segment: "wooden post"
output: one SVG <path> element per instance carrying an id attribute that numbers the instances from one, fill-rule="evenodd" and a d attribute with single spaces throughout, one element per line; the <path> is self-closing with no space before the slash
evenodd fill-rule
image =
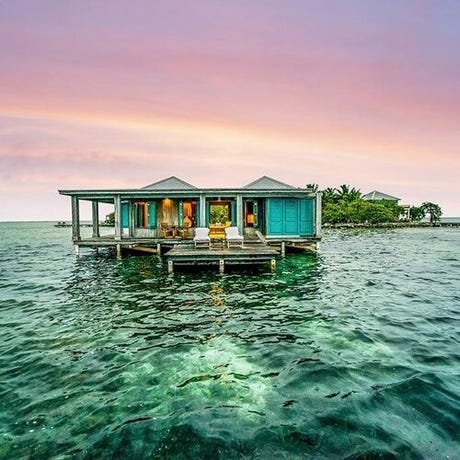
<path id="1" fill-rule="evenodd" d="M 115 232 L 115 240 L 120 240 L 122 236 L 121 217 L 121 199 L 120 195 L 115 195 L 114 198 L 114 210 Z"/>
<path id="2" fill-rule="evenodd" d="M 225 261 L 224 259 L 220 259 L 219 262 L 219 273 L 223 274 L 225 270 Z"/>
<path id="3" fill-rule="evenodd" d="M 157 251 L 158 255 L 161 255 L 161 244 L 159 243 L 157 243 Z"/>
<path id="4" fill-rule="evenodd" d="M 135 232 L 136 212 L 136 207 L 132 201 L 129 201 L 128 206 L 128 218 L 129 222 L 128 223 L 129 234 L 130 238 L 135 236 Z"/>
<path id="5" fill-rule="evenodd" d="M 173 262 L 172 260 L 168 260 L 167 264 L 168 266 L 168 273 L 173 273 Z"/>
<path id="6" fill-rule="evenodd" d="M 94 238 L 98 238 L 100 237 L 99 224 L 99 208 L 98 201 L 92 201 L 92 237 Z"/>
<path id="7" fill-rule="evenodd" d="M 71 200 L 72 209 L 71 207 L 72 215 L 72 238 L 74 241 L 79 240 L 81 239 L 80 234 L 80 227 L 79 204 L 79 200 L 77 196 L 72 195 Z"/>
<path id="8" fill-rule="evenodd" d="M 276 259 L 271 259 L 270 264 L 271 269 L 273 272 L 276 268 Z"/>
<path id="9" fill-rule="evenodd" d="M 321 237 L 321 229 L 322 221 L 321 223 L 322 205 L 322 193 L 317 191 L 316 196 L 316 209 L 315 230 L 315 236 L 317 237 Z"/>
<path id="10" fill-rule="evenodd" d="M 237 194 L 236 199 L 236 221 L 238 229 L 240 235 L 243 235 L 244 218 L 243 205 L 243 199 L 241 194 Z"/>
<path id="11" fill-rule="evenodd" d="M 117 244 L 116 247 L 116 255 L 117 259 L 121 259 L 122 257 L 121 249 L 121 245 L 119 244 Z"/>
<path id="12" fill-rule="evenodd" d="M 78 256 L 80 255 L 80 248 L 78 244 L 76 244 L 74 245 L 75 255 Z"/>
<path id="13" fill-rule="evenodd" d="M 281 256 L 284 257 L 286 253 L 286 245 L 285 241 L 282 241 L 281 244 Z"/>
<path id="14" fill-rule="evenodd" d="M 205 195 L 201 194 L 200 193 L 199 200 L 199 226 L 203 227 L 206 226 L 206 199 Z"/>

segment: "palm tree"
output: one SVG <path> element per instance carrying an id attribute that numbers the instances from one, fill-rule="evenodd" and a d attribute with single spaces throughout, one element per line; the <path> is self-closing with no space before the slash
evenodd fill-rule
<path id="1" fill-rule="evenodd" d="M 350 192 L 350 188 L 348 185 L 344 184 L 343 184 L 337 189 L 338 195 L 340 200 L 342 200 L 346 201 L 349 193 Z"/>
<path id="2" fill-rule="evenodd" d="M 439 222 L 440 218 L 442 214 L 442 211 L 439 205 L 434 203 L 428 202 L 424 202 L 420 207 L 422 208 L 425 214 L 429 214 L 430 216 L 430 223 Z"/>
<path id="3" fill-rule="evenodd" d="M 360 190 L 359 190 L 354 187 L 350 188 L 350 186 L 345 184 L 342 184 L 338 190 L 338 192 L 339 200 L 347 202 L 352 202 L 358 200 L 362 197 Z"/>
<path id="4" fill-rule="evenodd" d="M 322 191 L 322 201 L 323 205 L 330 203 L 336 203 L 338 200 L 338 196 L 337 189 L 336 189 L 332 187 L 328 187 Z"/>
<path id="5" fill-rule="evenodd" d="M 319 189 L 318 184 L 314 183 L 310 183 L 306 185 L 306 188 L 310 190 L 311 191 L 316 193 L 318 190 Z"/>

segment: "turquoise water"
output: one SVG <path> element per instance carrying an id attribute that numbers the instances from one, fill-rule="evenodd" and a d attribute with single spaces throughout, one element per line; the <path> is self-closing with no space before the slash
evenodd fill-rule
<path id="1" fill-rule="evenodd" d="M 2 335 L 0 358 L 0 458 L 107 458 L 222 458 L 278 459 L 331 458 L 343 459 L 400 458 L 415 459 L 460 458 L 460 229 L 452 228 L 357 231 L 332 231 L 325 234 L 319 255 L 293 255 L 279 262 L 275 273 L 262 270 L 233 271 L 224 275 L 209 271 L 167 273 L 158 258 L 146 256 L 117 259 L 87 251 L 77 260 L 70 242 L 70 229 L 55 229 L 51 223 L 0 223 L 0 318 Z"/>

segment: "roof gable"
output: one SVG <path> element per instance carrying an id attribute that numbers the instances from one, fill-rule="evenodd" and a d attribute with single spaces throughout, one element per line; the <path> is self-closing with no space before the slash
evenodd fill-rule
<path id="1" fill-rule="evenodd" d="M 365 200 L 372 201 L 385 200 L 398 201 L 401 199 L 375 190 L 366 194 L 361 197 Z"/>
<path id="2" fill-rule="evenodd" d="M 187 190 L 196 189 L 196 187 L 180 179 L 175 176 L 170 177 L 162 180 L 148 185 L 142 188 L 148 190 Z"/>
<path id="3" fill-rule="evenodd" d="M 244 189 L 267 190 L 284 190 L 288 189 L 291 190 L 296 188 L 290 185 L 274 179 L 267 176 L 263 176 L 258 179 L 248 184 L 243 187 Z"/>

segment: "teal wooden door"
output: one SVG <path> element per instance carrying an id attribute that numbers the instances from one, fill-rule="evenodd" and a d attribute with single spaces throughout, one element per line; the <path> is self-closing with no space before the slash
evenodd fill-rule
<path id="1" fill-rule="evenodd" d="M 297 199 L 290 199 L 288 200 L 284 200 L 284 233 L 282 234 L 289 235 L 299 235 L 299 208 Z"/>
<path id="2" fill-rule="evenodd" d="M 268 200 L 267 219 L 267 235 L 278 236 L 292 236 L 299 235 L 299 200 L 295 199 L 289 199 L 277 198 Z"/>
<path id="3" fill-rule="evenodd" d="M 128 203 L 121 203 L 121 226 L 124 228 L 128 228 L 129 226 L 129 212 Z"/>
<path id="4" fill-rule="evenodd" d="M 300 201 L 300 236 L 310 236 L 315 233 L 314 228 L 315 212 L 314 203 L 311 198 L 306 198 Z"/>
<path id="5" fill-rule="evenodd" d="M 267 235 L 283 235 L 283 220 L 284 208 L 282 199 L 268 199 L 268 222 Z"/>

